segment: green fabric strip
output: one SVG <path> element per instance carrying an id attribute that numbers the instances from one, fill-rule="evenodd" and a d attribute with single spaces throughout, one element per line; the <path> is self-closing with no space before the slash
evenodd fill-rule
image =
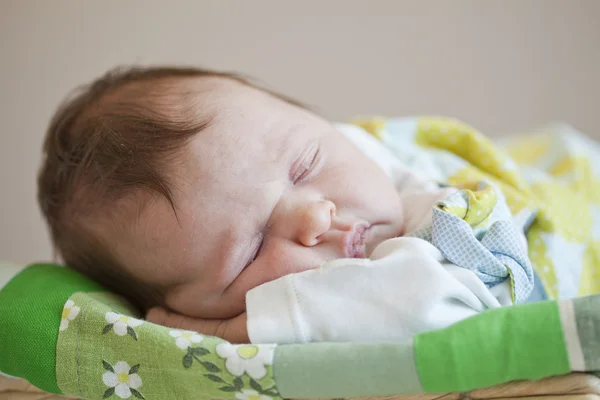
<path id="1" fill-rule="evenodd" d="M 585 367 L 587 371 L 591 371 L 600 370 L 600 295 L 593 295 L 591 296 L 577 298 L 573 300 L 575 312 L 577 328 L 585 362 Z"/>
<path id="2" fill-rule="evenodd" d="M 15 376 L 24 378 L 37 387 L 48 392 L 60 394 L 61 392 L 56 381 L 56 346 L 63 309 L 66 301 L 74 292 L 82 290 L 101 290 L 100 286 L 71 269 L 48 264 L 39 264 L 25 269 L 14 277 L 0 292 L 0 362 L 0 371 Z"/>
<path id="3" fill-rule="evenodd" d="M 585 361 L 577 327 L 575 312 L 575 307 L 571 298 L 566 300 L 563 300 L 558 303 L 562 327 L 571 371 L 585 371 Z"/>
<path id="4" fill-rule="evenodd" d="M 528 379 L 536 379 L 570 372 L 568 357 L 563 336 L 557 302 L 546 301 L 497 309 L 489 311 L 458 323 L 448 328 L 415 336 L 415 356 L 418 373 L 425 392 L 437 393 L 446 392 L 462 392 L 515 380 Z"/>
<path id="5" fill-rule="evenodd" d="M 81 330 L 86 330 L 85 325 L 89 324 L 87 320 L 89 313 L 88 308 L 96 303 L 100 303 L 108 309 L 113 310 L 126 315 L 133 315 L 135 310 L 128 308 L 121 298 L 110 293 L 75 293 L 70 298 L 74 307 L 78 307 L 80 311 L 76 317 L 70 321 L 66 329 L 60 332 L 58 339 L 56 355 L 57 360 L 56 373 L 57 382 L 63 393 L 74 396 L 83 397 L 82 387 L 88 386 L 91 382 L 81 381 L 86 372 L 79 371 L 79 360 L 85 356 L 80 352 L 87 352 L 94 351 L 87 348 L 91 343 L 82 342 Z M 97 341 L 93 341 L 91 344 L 95 345 Z"/>
<path id="6" fill-rule="evenodd" d="M 279 400 L 272 373 L 274 345 L 233 345 L 218 338 L 163 327 L 130 317 L 132 310 L 128 310 L 119 299 L 109 294 L 74 293 L 69 302 L 80 311 L 59 334 L 57 349 L 57 378 L 59 386 L 65 394 L 92 400 L 128 398 L 133 399 L 166 399 L 170 400 L 205 399 L 246 399 Z"/>
<path id="7" fill-rule="evenodd" d="M 19 273 L 25 268 L 25 266 L 11 263 L 0 263 L 0 292 L 4 286 L 9 282 Z"/>
<path id="8" fill-rule="evenodd" d="M 281 396 L 287 398 L 353 397 L 413 393 L 421 393 L 422 389 L 415 369 L 412 340 L 400 343 L 389 342 L 355 343 L 316 343 L 297 345 L 281 345 L 276 348 L 273 373 Z"/>

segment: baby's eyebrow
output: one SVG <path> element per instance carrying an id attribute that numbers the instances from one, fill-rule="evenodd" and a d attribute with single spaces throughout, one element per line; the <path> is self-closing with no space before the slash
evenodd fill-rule
<path id="1" fill-rule="evenodd" d="M 297 142 L 299 138 L 297 132 L 301 130 L 306 124 L 297 123 L 293 125 L 282 129 L 273 136 L 279 140 L 279 144 L 272 155 L 272 161 L 275 163 L 280 164 L 287 161 L 292 158 L 295 151 L 297 151 Z M 278 129 L 278 127 L 276 126 L 271 129 Z"/>

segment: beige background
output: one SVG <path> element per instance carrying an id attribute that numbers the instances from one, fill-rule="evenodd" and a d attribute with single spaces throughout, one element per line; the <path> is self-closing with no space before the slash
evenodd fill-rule
<path id="1" fill-rule="evenodd" d="M 525 0 L 353 1 L 349 0 L 293 1 L 280 0 L 262 1 L 49 1 L 0 0 L 0 260 L 27 261 L 50 258 L 50 246 L 35 203 L 35 178 L 41 141 L 49 118 L 61 98 L 76 85 L 89 80 L 113 66 L 130 63 L 186 63 L 242 71 L 261 79 L 272 87 L 317 107 L 328 117 L 341 119 L 360 112 L 393 115 L 438 114 L 458 117 L 491 134 L 511 132 L 551 120 L 566 120 L 585 132 L 600 138 L 600 0 Z"/>

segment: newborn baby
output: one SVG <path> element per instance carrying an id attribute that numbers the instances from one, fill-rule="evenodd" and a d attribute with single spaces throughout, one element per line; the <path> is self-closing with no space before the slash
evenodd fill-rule
<path id="1" fill-rule="evenodd" d="M 60 107 L 48 130 L 39 180 L 39 201 L 57 251 L 67 264 L 133 301 L 148 314 L 150 321 L 219 335 L 233 341 L 298 341 L 397 338 L 449 324 L 483 310 L 512 303 L 510 280 L 494 286 L 485 285 L 475 274 L 448 261 L 436 247 L 424 239 L 402 237 L 431 224 L 432 208 L 459 189 L 442 187 L 402 166 L 390 153 L 378 153 L 376 140 L 345 126 L 337 127 L 293 100 L 257 87 L 237 75 L 190 68 L 152 68 L 113 71 L 86 87 Z M 315 302 L 304 311 L 291 309 L 287 298 L 290 279 L 300 284 L 291 289 Z M 374 315 L 384 307 L 386 311 L 361 328 L 354 320 L 347 323 L 349 331 L 340 328 L 349 314 Z M 322 309 L 323 315 L 312 316 L 314 309 Z"/>

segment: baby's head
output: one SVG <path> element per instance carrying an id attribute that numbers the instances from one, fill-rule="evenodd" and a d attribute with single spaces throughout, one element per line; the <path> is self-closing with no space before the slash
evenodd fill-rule
<path id="1" fill-rule="evenodd" d="M 50 124 L 44 147 L 44 158 L 38 181 L 40 206 L 49 225 L 55 248 L 66 263 L 145 308 L 159 304 L 191 317 L 226 318 L 243 312 L 247 290 L 287 274 L 310 269 L 337 258 L 362 257 L 383 240 L 401 234 L 403 220 L 399 197 L 387 175 L 324 119 L 290 99 L 259 88 L 238 75 L 188 68 L 150 68 L 113 71 L 82 89 L 61 107 Z"/>

